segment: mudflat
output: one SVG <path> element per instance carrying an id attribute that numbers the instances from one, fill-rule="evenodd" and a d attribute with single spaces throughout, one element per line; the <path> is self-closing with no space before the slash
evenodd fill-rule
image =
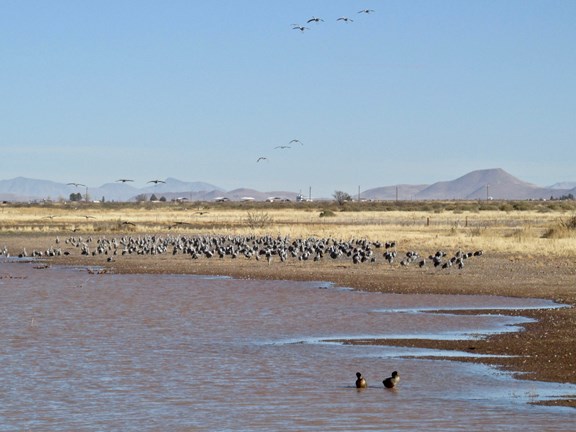
<path id="1" fill-rule="evenodd" d="M 317 261 L 280 260 L 275 256 L 271 260 L 250 258 L 201 258 L 193 260 L 185 254 L 140 255 L 136 254 L 119 255 L 112 257 L 101 255 L 81 255 L 76 248 L 60 245 L 64 250 L 69 249 L 71 254 L 42 259 L 49 265 L 83 265 L 97 278 L 104 273 L 149 273 L 226 275 L 238 278 L 328 281 L 338 285 L 374 292 L 443 294 L 490 295 L 549 299 L 566 306 L 562 308 L 515 311 L 496 311 L 493 313 L 528 316 L 536 321 L 523 325 L 525 331 L 494 335 L 480 340 L 466 341 L 410 340 L 368 340 L 348 343 L 380 344 L 455 350 L 495 356 L 478 358 L 463 357 L 458 360 L 488 363 L 512 372 L 519 378 L 555 382 L 576 383 L 576 261 L 575 257 L 541 256 L 535 253 L 515 254 L 485 252 L 482 256 L 470 258 L 463 269 L 456 268 L 440 269 L 429 265 L 421 267 L 415 264 L 406 266 L 390 265 L 383 260 L 355 264 L 350 260 L 331 260 L 327 258 Z M 1 235 L 0 240 L 13 255 L 25 248 L 42 250 L 54 245 L 54 237 L 42 235 Z M 570 399 L 548 403 L 576 407 L 576 395 Z M 1 273 L 0 277 L 10 277 Z"/>

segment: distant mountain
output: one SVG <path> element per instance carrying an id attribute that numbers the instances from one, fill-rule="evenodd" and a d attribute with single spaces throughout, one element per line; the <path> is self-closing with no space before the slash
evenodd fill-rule
<path id="1" fill-rule="evenodd" d="M 414 196 L 424 189 L 428 187 L 428 185 L 411 185 L 401 184 L 403 185 L 386 186 L 367 190 L 361 193 L 361 198 L 369 200 L 410 200 L 414 198 Z"/>
<path id="2" fill-rule="evenodd" d="M 547 187 L 549 189 L 564 189 L 568 190 L 575 189 L 576 187 L 576 182 L 559 182 L 561 183 L 556 183 L 552 185 Z"/>
<path id="3" fill-rule="evenodd" d="M 501 169 L 495 169 L 477 170 L 451 181 L 437 182 L 416 194 L 415 199 L 420 200 L 459 199 L 485 199 L 489 197 L 496 199 L 522 199 L 533 198 L 538 195 L 542 188 L 532 184 L 524 182 L 520 180 Z M 547 197 L 551 196 L 546 191 Z"/>
<path id="4" fill-rule="evenodd" d="M 516 199 L 548 199 L 553 196 L 558 197 L 570 193 L 570 189 L 551 188 L 541 187 L 521 180 L 511 175 L 501 168 L 474 171 L 454 180 L 437 182 L 431 185 L 410 186 L 406 185 L 392 186 L 367 190 L 360 195 L 366 199 L 385 200 L 396 199 L 396 188 L 398 188 L 398 199 L 403 200 L 407 199 L 422 200 L 474 200 L 491 198 L 507 200 Z"/>
<path id="5" fill-rule="evenodd" d="M 139 195 L 143 195 L 148 199 L 154 194 L 159 198 L 163 197 L 168 200 L 181 199 L 192 201 L 211 201 L 221 196 L 232 201 L 239 201 L 246 198 L 262 201 L 269 199 L 294 201 L 298 194 L 290 191 L 279 191 L 263 192 L 252 189 L 240 188 L 229 191 L 214 185 L 202 182 L 187 182 L 172 178 L 168 178 L 155 184 L 150 184 L 142 188 L 135 188 L 129 183 L 108 183 L 98 187 L 77 186 L 44 180 L 19 177 L 9 180 L 0 180 L 0 200 L 13 201 L 67 200 L 72 193 L 88 194 L 91 200 L 122 201 L 134 201 Z M 548 199 L 552 197 L 558 198 L 569 194 L 576 195 L 576 187 L 561 187 L 576 185 L 576 182 L 558 183 L 550 187 L 541 187 L 518 179 L 500 168 L 473 171 L 454 180 L 438 182 L 430 185 L 399 185 L 385 186 L 367 190 L 361 193 L 361 199 L 380 200 L 476 200 L 489 198 L 506 200 L 519 199 Z"/>

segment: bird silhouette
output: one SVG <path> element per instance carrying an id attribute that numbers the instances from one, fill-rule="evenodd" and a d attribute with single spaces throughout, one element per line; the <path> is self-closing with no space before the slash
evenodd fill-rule
<path id="1" fill-rule="evenodd" d="M 362 13 L 369 14 L 375 12 L 374 10 L 370 9 L 365 9 L 358 11 L 358 13 Z"/>
<path id="2" fill-rule="evenodd" d="M 116 181 L 116 182 L 120 182 L 124 183 L 128 182 L 132 182 L 135 180 L 129 179 L 119 179 L 117 180 Z"/>
<path id="3" fill-rule="evenodd" d="M 353 22 L 353 20 L 347 17 L 341 17 L 337 19 L 337 21 L 352 22 Z"/>
<path id="4" fill-rule="evenodd" d="M 292 139 L 289 143 L 289 144 L 294 143 L 299 143 L 300 145 L 304 145 L 303 144 L 300 140 L 296 139 Z"/>
<path id="5" fill-rule="evenodd" d="M 161 180 L 155 179 L 157 180 L 153 180 L 146 182 L 149 183 L 153 183 L 157 185 L 157 184 L 162 183 L 166 183 L 166 182 Z"/>
<path id="6" fill-rule="evenodd" d="M 320 18 L 314 17 L 310 18 L 307 22 L 308 23 L 313 22 L 320 23 L 318 22 L 323 22 L 324 20 Z"/>
<path id="7" fill-rule="evenodd" d="M 76 187 L 82 186 L 85 187 L 86 185 L 78 183 L 70 182 L 72 183 L 67 183 L 67 185 L 72 185 Z"/>
<path id="8" fill-rule="evenodd" d="M 293 25 L 292 29 L 301 30 L 299 31 L 304 32 L 305 30 L 309 30 L 309 28 L 304 26 L 298 25 Z"/>
<path id="9" fill-rule="evenodd" d="M 276 149 L 287 149 L 291 148 L 291 146 L 284 145 L 273 147 Z"/>
<path id="10" fill-rule="evenodd" d="M 260 162 L 262 160 L 268 160 L 268 158 L 266 157 L 259 157 L 257 160 L 257 162 Z"/>

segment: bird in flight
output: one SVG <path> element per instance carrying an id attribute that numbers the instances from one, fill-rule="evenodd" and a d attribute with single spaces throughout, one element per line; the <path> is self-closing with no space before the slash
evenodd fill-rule
<path id="1" fill-rule="evenodd" d="M 83 184 L 71 182 L 72 183 L 67 183 L 67 185 L 72 185 L 76 187 L 82 186 L 85 187 L 85 185 Z"/>
<path id="2" fill-rule="evenodd" d="M 353 22 L 353 20 L 347 17 L 341 17 L 337 19 L 337 21 L 352 22 Z"/>
<path id="3" fill-rule="evenodd" d="M 262 160 L 268 160 L 268 158 L 266 157 L 259 157 L 257 160 L 257 162 L 260 162 Z"/>
<path id="4" fill-rule="evenodd" d="M 309 28 L 304 26 L 298 25 L 294 24 L 296 25 L 293 25 L 292 29 L 296 29 L 301 31 L 302 32 L 306 31 L 304 30 L 309 30 Z"/>
<path id="5" fill-rule="evenodd" d="M 276 146 L 275 149 L 287 149 L 291 148 L 291 146 L 283 145 L 279 146 Z"/>
<path id="6" fill-rule="evenodd" d="M 314 17 L 310 18 L 307 22 L 307 23 L 314 22 L 318 23 L 320 22 L 324 22 L 324 20 L 320 18 Z"/>
<path id="7" fill-rule="evenodd" d="M 120 182 L 124 183 L 128 182 L 132 182 L 135 180 L 129 179 L 119 179 L 117 180 L 116 181 L 116 182 Z"/>
<path id="8" fill-rule="evenodd" d="M 296 139 L 294 139 L 289 142 L 290 144 L 293 143 L 299 143 L 300 145 L 304 145 L 303 144 L 300 140 Z"/>
<path id="9" fill-rule="evenodd" d="M 153 180 L 146 182 L 149 183 L 153 183 L 157 185 L 157 184 L 162 183 L 166 183 L 165 181 L 159 180 Z"/>
<path id="10" fill-rule="evenodd" d="M 365 9 L 361 10 L 357 13 L 362 13 L 369 14 L 375 12 L 374 10 L 370 9 Z"/>

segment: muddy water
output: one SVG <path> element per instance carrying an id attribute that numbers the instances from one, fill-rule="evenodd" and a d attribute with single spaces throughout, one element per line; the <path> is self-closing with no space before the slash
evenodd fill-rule
<path id="1" fill-rule="evenodd" d="M 514 331 L 523 319 L 483 313 L 481 309 L 553 306 L 547 301 L 486 297 L 387 295 L 336 289 L 322 282 L 242 281 L 225 278 L 163 275 L 92 275 L 83 268 L 35 269 L 36 263 L 0 263 L 0 430 L 62 431 L 147 430 L 193 431 L 198 430 L 475 430 L 535 430 L 574 431 L 573 409 L 532 406 L 528 402 L 576 393 L 575 386 L 515 380 L 491 367 L 447 360 L 444 352 L 388 347 L 342 345 L 329 340 L 372 337 L 407 337 L 472 338 L 499 331 Z M 385 390 L 380 382 L 394 370 L 401 372 L 401 384 L 396 391 Z M 362 371 L 370 385 L 360 392 L 354 388 L 355 372 Z M 479 308 L 476 316 L 450 314 L 450 309 Z M 432 354 L 439 359 L 423 358 Z"/>

